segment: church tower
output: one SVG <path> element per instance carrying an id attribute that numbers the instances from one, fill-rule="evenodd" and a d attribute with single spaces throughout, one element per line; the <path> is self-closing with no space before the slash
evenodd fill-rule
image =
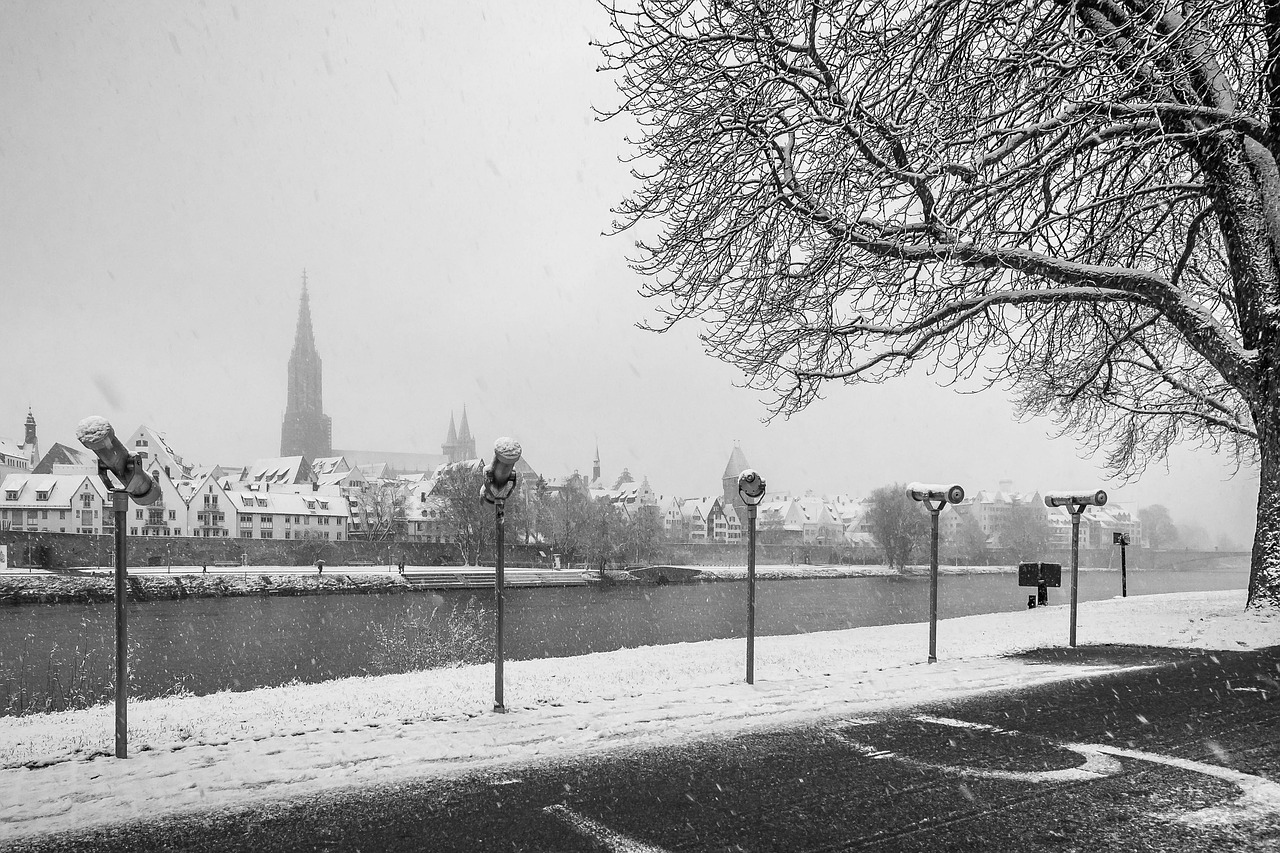
<path id="1" fill-rule="evenodd" d="M 740 473 L 750 467 L 743 452 L 737 442 L 735 442 L 728 462 L 722 478 L 723 496 L 725 504 L 732 504 L 739 513 L 741 518 L 745 518 L 745 505 L 738 490 L 738 478 Z"/>
<path id="2" fill-rule="evenodd" d="M 445 442 L 442 446 L 442 453 L 450 463 L 478 458 L 475 449 L 475 442 L 470 431 L 466 410 L 464 405 L 460 428 L 456 427 L 452 411 L 451 413 L 448 434 Z"/>
<path id="3" fill-rule="evenodd" d="M 309 459 L 332 456 L 331 418 L 323 413 L 322 390 L 322 363 L 316 349 L 312 327 L 306 274 L 304 270 L 295 340 L 288 367 L 287 405 L 282 428 L 281 456 L 303 456 Z"/>
<path id="4" fill-rule="evenodd" d="M 30 462 L 30 468 L 34 469 L 41 459 L 39 452 L 37 434 L 37 426 L 32 411 L 29 406 L 29 410 L 25 425 L 25 435 L 22 450 L 26 453 L 27 457 Z"/>

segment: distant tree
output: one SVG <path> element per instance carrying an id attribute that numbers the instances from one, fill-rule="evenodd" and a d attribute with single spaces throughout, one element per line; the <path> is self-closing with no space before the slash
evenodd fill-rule
<path id="1" fill-rule="evenodd" d="M 870 494 L 867 515 L 871 535 L 884 556 L 886 564 L 902 573 L 914 550 L 928 542 L 930 534 L 930 520 L 920 504 L 912 499 L 907 492 L 905 484 L 896 483 L 875 490 Z"/>
<path id="2" fill-rule="evenodd" d="M 1138 509 L 1138 516 L 1142 526 L 1143 534 L 1152 549 L 1156 550 L 1177 547 L 1180 538 L 1178 528 L 1172 520 L 1169 511 L 1164 505 L 1155 504 Z"/>
<path id="3" fill-rule="evenodd" d="M 1050 547 L 1052 532 L 1045 505 L 1029 500 L 1014 502 L 999 531 L 999 539 L 1001 546 L 1009 550 L 1015 561 L 1028 561 L 1041 559 Z"/>
<path id="4" fill-rule="evenodd" d="M 355 513 L 361 522 L 361 538 L 382 541 L 388 540 L 404 532 L 406 523 L 405 506 L 405 490 L 403 484 L 393 480 L 368 480 L 362 484 L 355 497 Z"/>
<path id="5" fill-rule="evenodd" d="M 562 487 L 554 491 L 548 490 L 539 505 L 538 516 L 539 536 L 568 566 L 585 558 L 590 535 L 591 515 L 591 500 L 586 480 L 581 475 L 574 473 Z"/>
<path id="6" fill-rule="evenodd" d="M 594 566 L 602 577 L 608 564 L 615 561 L 622 552 L 626 534 L 626 519 L 622 512 L 610 499 L 602 497 L 590 500 L 587 506 L 586 521 L 586 536 L 584 542 L 584 555 L 589 565 Z"/>
<path id="7" fill-rule="evenodd" d="M 437 470 L 430 495 L 441 499 L 446 522 L 451 525 L 460 556 L 465 565 L 477 565 L 483 548 L 487 546 L 493 535 L 494 520 L 492 507 L 483 502 L 481 495 L 484 482 L 482 461 L 478 459 L 448 464 Z"/>
<path id="8" fill-rule="evenodd" d="M 655 559 L 661 551 L 661 544 L 665 537 L 662 521 L 656 506 L 643 506 L 636 509 L 624 522 L 623 546 L 625 559 L 637 563 Z"/>
<path id="9" fill-rule="evenodd" d="M 956 558 L 967 565 L 985 565 L 989 555 L 989 546 L 988 537 L 976 520 L 966 515 L 961 517 L 954 533 L 946 543 L 947 550 Z"/>

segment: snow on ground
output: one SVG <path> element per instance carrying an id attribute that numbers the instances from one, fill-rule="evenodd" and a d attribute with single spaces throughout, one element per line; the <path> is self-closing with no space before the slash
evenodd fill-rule
<path id="1" fill-rule="evenodd" d="M 506 662 L 504 692 L 508 714 L 493 714 L 493 666 L 487 665 L 211 695 L 136 701 L 129 705 L 130 760 L 113 759 L 113 707 L 0 720 L 0 842 L 42 833 L 318 793 L 342 787 L 392 783 L 486 769 L 502 773 L 529 761 L 565 759 L 608 751 L 735 735 L 753 729 L 793 725 L 1077 677 L 1082 665 L 1039 664 L 1003 656 L 1026 649 L 1067 645 L 1069 608 L 1062 605 L 940 621 L 938 629 L 939 664 L 927 665 L 928 624 L 895 625 L 756 639 L 756 685 L 744 684 L 745 640 L 736 639 L 640 648 L 568 658 Z M 1280 643 L 1280 616 L 1244 611 L 1243 591 L 1129 597 L 1079 605 L 1079 644 L 1128 644 L 1215 649 L 1259 648 Z M 1084 668 L 1099 674 L 1119 667 L 1102 665 Z"/>

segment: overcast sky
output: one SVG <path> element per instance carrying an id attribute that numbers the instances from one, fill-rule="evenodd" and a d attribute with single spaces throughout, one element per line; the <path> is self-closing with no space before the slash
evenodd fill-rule
<path id="1" fill-rule="evenodd" d="M 302 273 L 307 270 L 317 345 L 323 359 L 325 404 L 337 448 L 438 453 L 452 413 L 466 405 L 481 454 L 499 434 L 519 437 L 532 466 L 549 475 L 589 470 L 597 443 L 609 479 L 626 467 L 665 494 L 714 494 L 735 439 L 773 490 L 862 493 L 894 480 L 956 481 L 972 492 L 1011 479 L 1018 490 L 1117 486 L 1069 440 L 1049 441 L 1049 421 L 1015 422 L 1002 394 L 958 395 L 922 375 L 882 387 L 828 387 L 827 397 L 793 419 L 766 424 L 758 393 L 735 387 L 737 371 L 702 354 L 693 325 L 660 336 L 634 327 L 651 312 L 626 261 L 632 238 L 606 236 L 613 206 L 632 186 L 624 165 L 626 123 L 596 121 L 591 108 L 612 106 L 617 98 L 588 40 L 605 35 L 605 16 L 591 0 L 528 3 L 220 2 L 28 3 L 0 0 L 0 277 L 4 368 L 0 386 L 0 435 L 20 440 L 28 405 L 36 413 L 42 444 L 74 443 L 73 427 L 85 414 L 104 414 L 126 433 L 142 422 L 165 434 L 176 451 L 197 463 L 242 464 L 277 454 Z M 1165 503 L 1177 519 L 1247 542 L 1252 530 L 1257 477 L 1211 455 L 1185 451 L 1112 497 L 1136 505 Z"/>

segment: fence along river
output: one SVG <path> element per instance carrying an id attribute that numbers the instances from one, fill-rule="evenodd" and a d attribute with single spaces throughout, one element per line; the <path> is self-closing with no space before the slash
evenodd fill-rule
<path id="1" fill-rule="evenodd" d="M 492 660 L 492 591 L 455 590 L 430 593 L 193 599 L 129 604 L 131 698 L 155 697 L 183 690 L 196 694 L 399 672 L 456 661 L 459 652 L 479 661 Z M 629 647 L 746 636 L 746 585 L 742 581 L 689 584 L 519 588 L 507 590 L 505 649 L 508 660 L 575 655 Z M 106 605 L 41 605 L 6 608 L 0 621 L 0 715 L 78 707 L 110 700 L 113 695 L 114 607 Z M 928 621 L 928 577 L 876 577 L 759 581 L 757 596 L 757 635 L 762 637 L 877 625 Z M 1024 609 L 1031 589 L 1018 587 L 1016 573 L 942 574 L 939 589 L 939 618 Z M 1247 560 L 1231 568 L 1129 571 L 1129 595 L 1198 590 L 1245 589 L 1248 577 Z M 1081 570 L 1080 601 L 1109 598 L 1120 594 L 1120 571 Z M 1050 606 L 1069 602 L 1069 570 L 1064 566 L 1063 588 L 1050 590 Z M 945 631 L 940 635 L 939 654 L 946 653 Z"/>

